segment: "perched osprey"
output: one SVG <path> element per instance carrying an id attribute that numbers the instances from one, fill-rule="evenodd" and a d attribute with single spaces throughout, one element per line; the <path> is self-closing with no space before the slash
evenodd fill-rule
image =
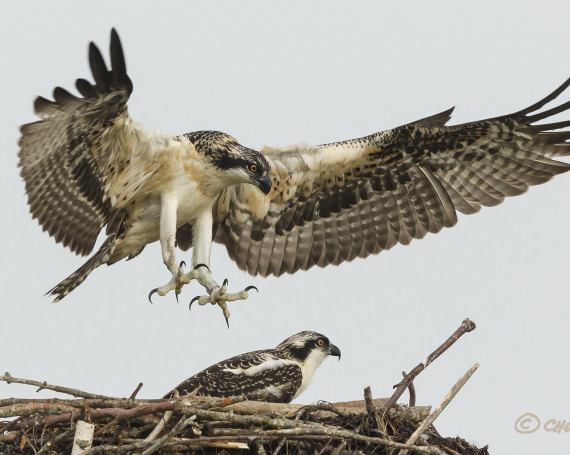
<path id="1" fill-rule="evenodd" d="M 37 97 L 34 110 L 42 120 L 22 126 L 20 162 L 32 215 L 54 239 L 82 256 L 92 252 L 98 233 L 105 227 L 107 238 L 97 252 L 80 268 L 50 291 L 57 302 L 78 286 L 98 266 L 137 256 L 147 244 L 160 239 L 163 259 L 172 276 L 168 283 L 153 290 L 162 296 L 173 289 L 177 296 L 183 285 L 197 278 L 209 294 L 199 298 L 199 304 L 218 303 L 228 318 L 227 301 L 247 298 L 249 288 L 235 294 L 227 293 L 227 281 L 220 287 L 209 272 L 212 240 L 226 245 L 229 257 L 251 275 L 279 275 L 368 256 L 455 225 L 458 211 L 467 214 L 476 213 L 482 205 L 492 206 L 570 169 L 570 165 L 552 158 L 570 155 L 570 131 L 548 132 L 570 126 L 570 121 L 536 124 L 570 108 L 570 102 L 537 113 L 570 85 L 570 79 L 546 98 L 514 114 L 453 126 L 445 126 L 453 109 L 402 126 L 357 139 L 318 146 L 300 145 L 282 149 L 267 148 L 260 152 L 244 147 L 229 135 L 209 130 L 174 136 L 144 129 L 129 117 L 126 105 L 132 90 L 119 38 L 114 29 L 111 34 L 111 67 L 109 71 L 97 47 L 91 42 L 88 55 L 95 85 L 80 78 L 75 85 L 83 97 L 76 97 L 58 86 L 54 91 L 55 102 Z M 175 245 L 184 250 L 193 247 L 191 270 L 186 272 L 176 258 Z"/>
<path id="2" fill-rule="evenodd" d="M 196 374 L 180 384 L 164 398 L 170 397 L 175 389 L 181 395 L 193 393 L 200 396 L 221 397 L 228 397 L 245 395 L 250 399 L 265 401 L 288 403 L 297 397 L 307 388 L 316 370 L 328 355 L 338 356 L 340 361 L 341 352 L 335 345 L 331 344 L 326 336 L 310 331 L 303 331 L 288 338 L 273 349 L 254 351 L 236 356 L 218 363 Z"/>

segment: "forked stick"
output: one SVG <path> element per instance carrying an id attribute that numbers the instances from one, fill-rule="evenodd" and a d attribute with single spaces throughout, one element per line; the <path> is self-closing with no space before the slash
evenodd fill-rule
<path id="1" fill-rule="evenodd" d="M 417 365 L 397 386 L 396 390 L 384 406 L 383 416 L 385 416 L 389 409 L 393 406 L 416 376 L 451 346 L 465 333 L 473 331 L 476 327 L 475 323 L 468 319 L 465 319 L 457 330 L 441 345 L 427 357 L 425 361 Z"/>

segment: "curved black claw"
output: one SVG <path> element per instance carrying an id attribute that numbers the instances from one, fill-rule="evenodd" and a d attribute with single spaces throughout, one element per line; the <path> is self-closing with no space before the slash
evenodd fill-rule
<path id="1" fill-rule="evenodd" d="M 191 310 L 191 307 L 194 302 L 198 300 L 199 300 L 199 298 L 201 297 L 197 296 L 195 297 L 190 301 L 189 306 L 189 310 Z"/>
<path id="2" fill-rule="evenodd" d="M 202 263 L 195 265 L 193 269 L 194 270 L 198 269 L 200 267 L 205 267 L 210 271 L 209 267 L 205 264 Z"/>
<path id="3" fill-rule="evenodd" d="M 230 328 L 229 325 L 229 318 L 228 318 L 224 316 L 225 318 L 228 329 Z"/>
<path id="4" fill-rule="evenodd" d="M 255 289 L 257 293 L 258 292 L 259 294 L 258 288 L 254 286 L 249 286 L 245 288 L 246 293 L 247 292 L 252 289 Z"/>
<path id="5" fill-rule="evenodd" d="M 223 286 L 227 286 L 228 284 L 228 279 L 226 279 L 228 278 L 224 279 L 222 287 Z"/>
<path id="6" fill-rule="evenodd" d="M 152 300 L 151 299 L 153 294 L 158 293 L 158 288 L 155 288 L 151 290 L 148 296 L 148 298 L 151 304 L 153 304 Z"/>
<path id="7" fill-rule="evenodd" d="M 183 267 L 184 266 L 185 268 L 186 264 L 184 260 L 182 260 L 179 265 L 179 267 Z"/>
<path id="8" fill-rule="evenodd" d="M 179 302 L 178 294 L 175 289 L 175 295 L 177 302 L 178 304 Z"/>

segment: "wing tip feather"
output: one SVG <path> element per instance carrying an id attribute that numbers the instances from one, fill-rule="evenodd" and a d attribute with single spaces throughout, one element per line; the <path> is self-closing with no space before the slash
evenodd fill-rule
<path id="1" fill-rule="evenodd" d="M 409 124 L 415 126 L 428 128 L 445 126 L 450 119 L 455 108 L 453 105 L 452 107 L 435 115 L 429 116 L 413 122 Z"/>

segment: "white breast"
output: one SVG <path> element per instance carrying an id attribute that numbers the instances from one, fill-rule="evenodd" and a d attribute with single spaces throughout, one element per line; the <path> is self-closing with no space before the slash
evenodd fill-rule
<path id="1" fill-rule="evenodd" d="M 307 388 L 311 381 L 316 370 L 321 364 L 328 355 L 322 350 L 318 349 L 314 349 L 305 360 L 301 365 L 302 377 L 302 382 L 300 387 L 293 398 L 294 399 L 297 397 Z"/>
<path id="2" fill-rule="evenodd" d="M 160 201 L 162 193 L 170 193 L 174 196 L 177 208 L 176 223 L 177 227 L 194 220 L 199 217 L 207 210 L 211 211 L 214 199 L 205 196 L 199 188 L 197 183 L 185 172 L 182 158 L 170 153 L 172 160 L 161 163 L 161 166 L 145 184 L 140 191 L 140 195 L 129 208 L 129 217 L 131 224 L 125 238 L 118 242 L 115 252 L 116 260 L 134 253 L 147 244 L 158 240 L 160 231 Z"/>

